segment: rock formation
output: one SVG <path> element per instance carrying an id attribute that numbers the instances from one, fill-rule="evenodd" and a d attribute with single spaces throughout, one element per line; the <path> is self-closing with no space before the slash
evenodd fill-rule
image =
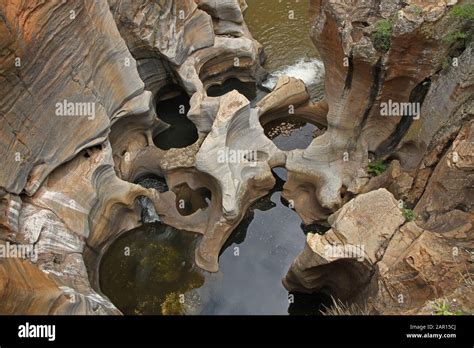
<path id="1" fill-rule="evenodd" d="M 198 264 L 211 271 L 217 271 L 217 256 L 223 243 L 242 217 L 250 203 L 268 192 L 274 183 L 267 160 L 272 154 L 272 161 L 282 165 L 285 158 L 265 136 L 258 120 L 260 109 L 249 109 L 247 100 L 236 92 L 219 97 L 208 97 L 205 89 L 233 77 L 246 81 L 260 82 L 265 73 L 260 64 L 263 58 L 261 46 L 252 38 L 242 18 L 245 2 L 230 1 L 223 4 L 215 2 L 167 1 L 160 3 L 145 0 L 140 3 L 135 1 L 84 3 L 49 2 L 47 6 L 10 2 L 2 4 L 2 87 L 2 153 L 6 159 L 1 181 L 1 244 L 34 247 L 35 253 L 22 260 L 1 260 L 2 288 L 2 313 L 110 314 L 119 312 L 99 290 L 98 267 L 102 253 L 116 237 L 140 224 L 139 197 L 148 197 L 164 223 L 205 235 L 196 256 Z M 182 149 L 159 150 L 152 140 L 169 126 L 156 116 L 154 104 L 161 97 L 161 89 L 171 84 L 182 85 L 191 98 L 187 117 L 194 122 L 200 133 L 197 143 Z M 191 190 L 207 187 L 213 194 L 209 209 L 201 209 L 188 216 L 183 216 L 176 207 L 179 189 L 185 183 Z M 214 158 L 206 156 L 224 142 L 232 151 L 251 143 L 259 137 L 257 157 L 247 158 L 244 163 L 213 165 Z M 292 87 L 298 86 L 298 106 L 308 107 L 309 96 L 300 82 L 288 79 L 284 94 L 265 102 L 264 110 L 283 107 Z M 164 176 L 170 189 L 162 193 L 132 183 L 149 174 Z M 20 282 L 20 277 L 29 273 L 35 280 L 34 284 Z M 240 137 L 248 137 L 246 143 L 239 145 Z M 26 293 L 22 298 L 16 298 L 16 292 Z M 248 126 L 255 130 L 246 134 Z"/>
<path id="2" fill-rule="evenodd" d="M 295 261 L 283 283 L 290 290 L 329 293 L 347 302 L 364 303 L 370 298 L 371 310 L 378 313 L 407 312 L 428 306 L 431 300 L 457 293 L 471 307 L 468 287 L 455 281 L 458 273 L 472 272 L 468 264 L 472 250 L 473 93 L 472 44 L 465 47 L 442 40 L 447 32 L 464 29 L 468 22 L 451 16 L 452 1 L 433 4 L 380 1 L 310 1 L 313 18 L 312 36 L 326 69 L 325 99 L 313 105 L 303 81 L 282 76 L 272 92 L 254 103 L 236 91 L 216 97 L 208 96 L 207 89 L 233 78 L 258 84 L 265 78 L 263 48 L 251 35 L 242 17 L 247 5 L 243 0 L 210 1 L 132 0 L 22 2 L 0 0 L 0 88 L 0 154 L 5 161 L 0 173 L 0 246 L 34 246 L 35 253 L 22 258 L 0 258 L 0 313 L 117 314 L 121 313 L 100 291 L 98 268 L 103 253 L 119 235 L 142 224 L 140 201 L 145 199 L 167 225 L 203 235 L 196 251 L 196 264 L 207 271 L 217 272 L 219 251 L 252 202 L 266 195 L 276 183 L 271 168 L 284 167 L 289 171 L 283 194 L 306 224 L 318 223 L 332 226 L 324 236 L 309 233 L 306 248 Z M 186 116 L 198 130 L 197 142 L 186 147 L 161 150 L 153 141 L 169 128 L 157 103 L 175 95 L 177 85 L 190 99 Z M 295 114 L 328 128 L 325 133 L 315 138 L 307 149 L 282 151 L 264 134 L 264 124 Z M 408 116 L 381 116 L 382 105 L 392 102 L 421 104 L 420 114 Z M 210 202 L 187 214 L 180 211 L 178 202 L 191 196 L 194 191 L 210 192 Z M 135 184 L 150 174 L 165 178 L 168 190 L 163 192 Z M 387 172 L 372 178 L 366 167 L 375 159 L 390 162 Z M 457 65 L 442 66 L 445 57 L 455 54 Z M 408 222 L 406 204 L 412 207 L 417 220 Z"/>
<path id="3" fill-rule="evenodd" d="M 332 228 L 323 236 L 309 234 L 306 248 L 295 261 L 283 282 L 288 289 L 309 292 L 326 292 L 348 303 L 367 305 L 374 313 L 403 313 L 430 312 L 430 303 L 443 298 L 457 298 L 464 311 L 473 312 L 472 289 L 466 279 L 471 279 L 473 242 L 472 185 L 472 117 L 473 75 L 472 44 L 465 46 L 444 39 L 447 34 L 469 25 L 469 20 L 456 18 L 451 11 L 452 2 L 402 4 L 402 2 L 312 1 L 312 11 L 314 15 L 313 39 L 323 57 L 326 71 L 326 98 L 328 105 L 328 130 L 305 150 L 288 159 L 289 179 L 285 186 L 285 196 L 296 201 L 296 210 L 307 223 L 327 220 Z M 384 117 L 381 113 L 383 102 L 420 102 L 420 112 L 414 117 Z M 376 159 L 392 161 L 386 172 L 369 180 L 366 173 L 367 163 Z M 332 259 L 324 252 L 336 248 L 350 251 L 354 243 L 365 251 L 360 263 L 350 252 Z M 387 46 L 379 47 L 374 39 L 381 21 L 391 27 Z M 406 215 L 417 220 L 402 225 L 400 209 Z M 446 56 L 455 58 L 456 64 L 442 64 Z M 380 187 L 389 189 L 396 199 L 386 191 L 379 191 Z M 348 198 L 365 193 L 343 205 Z"/>

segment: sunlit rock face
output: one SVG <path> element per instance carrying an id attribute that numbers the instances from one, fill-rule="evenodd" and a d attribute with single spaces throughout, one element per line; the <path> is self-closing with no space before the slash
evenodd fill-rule
<path id="1" fill-rule="evenodd" d="M 18 282 L 8 283 L 17 289 L 9 288 L 1 303 L 18 301 L 19 312 L 38 313 L 118 313 L 113 305 L 91 289 L 82 257 L 86 239 L 90 236 L 89 216 L 93 206 L 101 204 L 97 185 L 103 173 L 110 171 L 109 179 L 115 177 L 110 147 L 106 141 L 112 123 L 135 114 L 151 115 L 150 92 L 145 91 L 134 61 L 116 27 L 106 2 L 33 2 L 7 1 L 1 5 L 2 81 L 0 150 L 4 163 L 1 172 L 2 201 L 7 222 L 2 224 L 6 237 L 13 243 L 35 243 L 38 259 L 34 265 L 23 269 L 24 263 L 17 263 L 17 275 L 36 267 L 44 272 L 32 271 L 38 281 L 29 285 Z M 35 287 L 41 287 L 55 288 L 51 293 L 38 291 L 34 296 L 46 297 L 30 303 L 24 297 L 25 305 L 14 294 L 26 286 L 35 294 Z M 2 266 L 8 270 L 15 262 L 4 263 L 2 258 Z M 133 195 L 133 188 L 125 182 L 128 191 Z M 10 272 L 4 271 L 6 277 L 15 277 Z"/>
<path id="2" fill-rule="evenodd" d="M 455 211 L 443 216 L 444 220 L 430 226 L 419 227 L 420 223 L 406 220 L 401 209 L 391 193 L 382 188 L 359 196 L 352 200 L 330 217 L 331 229 L 322 236 L 317 234 L 308 234 L 306 247 L 300 255 L 296 258 L 283 282 L 288 290 L 313 293 L 324 292 L 336 297 L 345 303 L 357 304 L 368 309 L 370 313 L 400 314 L 415 313 L 422 308 L 421 313 L 430 313 L 429 302 L 439 298 L 453 298 L 461 303 L 465 312 L 473 310 L 472 289 L 459 277 L 469 269 L 470 254 L 465 251 L 472 248 L 472 221 L 468 221 L 462 212 Z M 458 214 L 460 219 L 454 223 L 452 219 Z"/>
<path id="3" fill-rule="evenodd" d="M 233 116 L 243 104 L 233 104 L 240 94 L 209 98 L 205 92 L 208 84 L 219 84 L 232 77 L 254 82 L 262 78 L 264 72 L 260 65 L 262 50 L 247 30 L 241 12 L 246 6 L 244 1 L 223 6 L 213 3 L 197 4 L 193 1 L 155 3 L 150 1 L 111 3 L 84 3 L 51 2 L 47 4 L 11 2 L 2 6 L 2 78 L 2 154 L 7 161 L 1 172 L 1 242 L 35 246 L 35 253 L 21 262 L 1 260 L 2 278 L 9 285 L 2 288 L 2 302 L 18 304 L 1 307 L 7 313 L 43 313 L 110 314 L 119 312 L 101 292 L 97 284 L 98 263 L 102 252 L 118 235 L 139 225 L 141 213 L 137 200 L 144 196 L 151 200 L 163 221 L 172 225 L 212 236 L 212 227 L 218 220 L 230 225 L 212 248 L 213 262 L 202 266 L 217 269 L 217 257 L 221 245 L 245 211 L 245 196 L 254 186 L 239 189 L 237 205 L 229 200 L 227 187 L 219 187 L 216 177 L 198 169 L 196 163 L 197 153 L 218 114 Z M 191 97 L 191 111 L 187 114 L 201 132 L 197 143 L 182 149 L 159 150 L 153 143 L 153 138 L 169 126 L 156 117 L 154 105 L 158 92 L 171 81 L 179 83 Z M 186 217 L 179 213 L 175 202 L 183 183 L 192 190 L 203 188 L 212 190 L 213 198 L 209 209 L 200 209 Z M 162 194 L 131 183 L 148 174 L 165 176 L 170 189 Z M 28 272 L 38 281 L 32 285 L 7 280 Z M 273 181 L 268 179 L 259 193 L 252 193 L 253 200 L 271 189 Z M 134 17 L 139 6 L 147 16 Z M 228 29 L 238 29 L 238 36 L 228 35 Z M 29 295 L 19 298 L 15 296 L 19 290 Z M 230 212 L 230 223 L 221 217 Z M 149 64 L 162 64 L 157 70 Z M 244 180 L 253 180 L 248 172 Z M 243 180 L 240 174 L 232 180 Z"/>
<path id="4" fill-rule="evenodd" d="M 30 196 L 34 193 L 48 174 L 59 165 L 75 156 L 82 149 L 101 143 L 106 139 L 110 125 L 123 115 L 119 114 L 124 103 L 144 95 L 144 85 L 136 70 L 136 65 L 114 24 L 113 18 L 106 2 L 83 2 L 65 3 L 58 1 L 51 1 L 46 4 L 38 2 L 5 1 L 2 5 L 2 55 L 1 60 L 2 96 L 0 108 L 2 115 L 1 155 L 8 170 L 2 171 L 1 185 L 6 191 L 17 194 L 23 191 Z M 149 107 L 148 100 L 142 98 L 143 107 Z M 65 100 L 68 105 L 64 110 L 60 106 Z M 129 60 L 129 67 L 123 63 Z M 68 116 L 79 113 L 78 117 Z"/>

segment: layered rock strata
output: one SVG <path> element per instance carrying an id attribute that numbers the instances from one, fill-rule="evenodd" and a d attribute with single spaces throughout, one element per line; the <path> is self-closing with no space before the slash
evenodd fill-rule
<path id="1" fill-rule="evenodd" d="M 219 251 L 252 202 L 267 194 L 276 183 L 270 169 L 283 166 L 289 170 L 283 194 L 306 224 L 319 223 L 332 226 L 324 236 L 309 233 L 307 247 L 294 262 L 283 284 L 290 290 L 313 292 L 325 291 L 347 302 L 369 303 L 372 312 L 407 312 L 425 306 L 434 299 L 453 294 L 469 299 L 469 289 L 454 282 L 457 272 L 472 273 L 468 263 L 472 250 L 472 104 L 472 46 L 468 45 L 456 60 L 461 64 L 443 67 L 443 59 L 460 47 L 443 40 L 443 34 L 466 27 L 466 21 L 453 18 L 450 13 L 453 2 L 436 4 L 369 1 L 310 1 L 314 17 L 312 36 L 327 69 L 325 99 L 313 105 L 303 81 L 282 76 L 273 91 L 255 104 L 236 91 L 217 97 L 208 97 L 207 88 L 231 78 L 257 83 L 264 77 L 262 47 L 252 38 L 242 17 L 246 1 L 150 1 L 113 0 L 94 2 L 5 2 L 0 5 L 1 53 L 0 151 L 5 164 L 0 171 L 0 245 L 34 246 L 35 255 L 0 259 L 0 312 L 6 313 L 115 314 L 120 313 L 100 290 L 97 270 L 102 254 L 119 235 L 142 224 L 139 200 L 146 196 L 164 223 L 203 235 L 196 251 L 196 263 L 205 270 L 217 272 Z M 180 86 L 190 98 L 188 117 L 198 129 L 198 140 L 188 147 L 160 150 L 153 141 L 170 126 L 161 119 L 157 102 L 170 97 L 169 86 Z M 262 124 L 295 114 L 328 128 L 304 150 L 281 151 L 265 136 Z M 210 205 L 184 215 L 178 207 L 183 187 L 211 192 Z M 380 115 L 384 103 L 421 103 L 421 112 L 413 117 Z M 163 176 L 170 190 L 163 193 L 134 184 L 148 175 Z M 389 170 L 375 179 L 366 171 L 370 160 L 391 160 Z M 381 23 L 390 25 L 388 40 L 377 41 Z M 413 208 L 417 220 L 406 222 L 407 204 Z M 353 252 L 350 257 L 338 251 L 340 247 Z"/>
<path id="2" fill-rule="evenodd" d="M 331 228 L 324 236 L 310 234 L 304 251 L 296 259 L 284 281 L 287 289 L 309 292 L 326 292 L 348 303 L 367 305 L 373 313 L 410 313 L 434 311 L 433 302 L 458 298 L 464 312 L 473 312 L 471 279 L 473 242 L 471 134 L 473 109 L 473 77 L 472 44 L 446 40 L 446 35 L 463 29 L 470 36 L 469 19 L 453 16 L 452 6 L 456 2 L 430 4 L 418 2 L 363 2 L 312 1 L 312 11 L 314 15 L 313 39 L 324 60 L 326 72 L 326 98 L 328 105 L 328 130 L 294 159 L 288 159 L 289 179 L 285 186 L 285 196 L 297 202 L 296 209 L 307 223 L 323 220 L 327 217 Z M 419 103 L 419 113 L 386 117 L 381 111 L 389 103 Z M 374 160 L 392 161 L 382 175 L 369 178 L 366 171 L 368 162 Z M 330 259 L 324 249 L 350 251 L 354 244 L 365 251 L 360 260 L 349 252 Z M 382 48 L 375 40 L 382 24 L 391 29 Z M 390 225 L 387 213 L 406 217 L 407 222 Z M 380 200 L 373 196 L 376 192 L 387 196 Z M 343 205 L 355 194 L 365 193 Z M 348 214 L 354 205 L 359 207 L 357 212 Z M 376 190 L 382 187 L 392 192 Z M 391 201 L 391 209 L 385 206 Z"/>

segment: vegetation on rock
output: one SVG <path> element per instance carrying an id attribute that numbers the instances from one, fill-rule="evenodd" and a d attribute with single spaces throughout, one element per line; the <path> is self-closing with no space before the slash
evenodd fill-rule
<path id="1" fill-rule="evenodd" d="M 414 213 L 412 209 L 408 208 L 404 202 L 402 208 L 402 213 L 406 220 L 408 221 L 412 221 L 416 218 L 416 214 Z"/>
<path id="2" fill-rule="evenodd" d="M 451 13 L 453 16 L 474 21 L 474 5 L 472 4 L 466 4 L 462 5 L 456 5 L 452 8 Z"/>
<path id="3" fill-rule="evenodd" d="M 377 176 L 381 175 L 387 168 L 387 164 L 382 160 L 376 160 L 374 161 L 369 163 L 368 166 L 367 172 L 372 175 Z"/>
<path id="4" fill-rule="evenodd" d="M 432 305 L 433 307 L 433 314 L 438 315 L 445 315 L 443 316 L 450 315 L 463 315 L 463 312 L 453 307 L 447 300 L 443 299 L 442 300 L 438 300 L 434 301 Z"/>
<path id="5" fill-rule="evenodd" d="M 375 25 L 375 31 L 372 35 L 372 40 L 375 48 L 380 51 L 386 52 L 390 49 L 391 43 L 391 39 L 393 27 L 393 23 L 390 20 L 384 19 L 378 21 Z"/>

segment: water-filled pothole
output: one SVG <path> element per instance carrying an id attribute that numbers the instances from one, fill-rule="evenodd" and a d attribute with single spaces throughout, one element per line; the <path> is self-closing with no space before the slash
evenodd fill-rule
<path id="1" fill-rule="evenodd" d="M 280 118 L 271 121 L 263 125 L 265 135 L 280 149 L 286 151 L 297 149 L 304 149 L 308 147 L 313 140 L 313 139 L 322 134 L 323 131 L 316 125 L 312 123 L 309 120 L 296 116 Z"/>
<path id="2" fill-rule="evenodd" d="M 282 280 L 296 256 L 300 253 L 305 244 L 305 235 L 301 230 L 301 221 L 295 212 L 284 205 L 281 194 L 284 181 L 277 177 L 277 185 L 270 193 L 253 204 L 221 250 L 218 273 L 208 273 L 194 265 L 194 251 L 200 237 L 196 234 L 178 230 L 160 223 L 148 224 L 128 232 L 117 239 L 104 254 L 100 267 L 100 284 L 102 292 L 125 314 L 319 314 L 327 300 L 319 295 L 307 296 L 296 294 L 289 294 L 282 284 Z"/>
<path id="3" fill-rule="evenodd" d="M 237 90 L 240 94 L 244 95 L 247 99 L 251 101 L 255 99 L 257 95 L 257 91 L 255 83 L 247 82 L 243 82 L 236 78 L 231 78 L 224 81 L 221 85 L 217 84 L 210 86 L 207 90 L 207 95 L 211 97 L 218 97 L 223 95 L 233 90 Z"/>
<path id="4" fill-rule="evenodd" d="M 102 258 L 100 268 L 100 283 L 101 289 L 118 308 L 125 314 L 177 314 L 192 313 L 192 308 L 181 307 L 179 296 L 188 292 L 194 288 L 202 286 L 205 276 L 193 265 L 194 247 L 197 237 L 193 234 L 180 231 L 160 223 L 154 223 L 141 226 L 122 235 L 112 244 Z M 190 300 L 185 302 L 191 305 Z"/>
<path id="5" fill-rule="evenodd" d="M 177 86 L 171 86 L 161 90 L 158 94 L 158 100 L 156 108 L 158 117 L 162 120 L 170 125 L 170 128 L 156 135 L 153 140 L 156 146 L 163 150 L 168 150 L 172 148 L 182 148 L 191 145 L 197 141 L 198 135 L 197 129 L 193 122 L 186 117 L 190 107 L 189 102 L 189 97 L 181 87 Z"/>
<path id="6" fill-rule="evenodd" d="M 172 191 L 176 194 L 176 207 L 178 211 L 181 215 L 186 216 L 190 215 L 200 209 L 205 209 L 209 206 L 212 195 L 210 190 L 204 187 L 193 189 L 191 188 L 185 183 L 173 187 Z"/>

